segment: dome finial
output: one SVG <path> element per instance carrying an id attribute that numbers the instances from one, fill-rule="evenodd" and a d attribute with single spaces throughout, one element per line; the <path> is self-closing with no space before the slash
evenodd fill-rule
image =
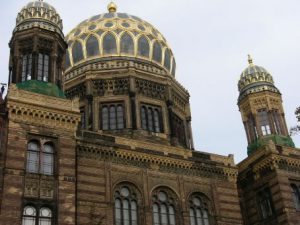
<path id="1" fill-rule="evenodd" d="M 253 65 L 253 60 L 250 54 L 248 54 L 248 61 L 249 65 Z"/>
<path id="2" fill-rule="evenodd" d="M 111 13 L 115 13 L 117 10 L 117 5 L 112 1 L 108 4 L 107 8 L 110 14 Z"/>

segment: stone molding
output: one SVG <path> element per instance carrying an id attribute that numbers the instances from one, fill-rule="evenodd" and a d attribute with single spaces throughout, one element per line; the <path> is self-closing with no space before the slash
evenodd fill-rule
<path id="1" fill-rule="evenodd" d="M 45 126 L 53 128 L 64 129 L 72 131 L 76 131 L 78 124 L 80 120 L 79 103 L 79 99 L 70 100 L 48 96 L 18 89 L 15 84 L 10 84 L 7 99 L 7 107 L 9 119 L 13 121 L 18 121 L 33 124 L 39 126 Z"/>

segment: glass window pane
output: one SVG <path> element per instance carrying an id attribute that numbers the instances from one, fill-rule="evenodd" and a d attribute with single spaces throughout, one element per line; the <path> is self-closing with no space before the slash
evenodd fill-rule
<path id="1" fill-rule="evenodd" d="M 26 72 L 27 70 L 26 76 L 26 80 L 31 80 L 32 66 L 32 54 L 28 54 L 27 57 L 28 58 L 27 61 L 27 65 Z"/>
<path id="2" fill-rule="evenodd" d="M 50 153 L 54 153 L 54 151 L 52 145 L 48 144 L 45 144 L 43 147 L 43 152 Z"/>
<path id="3" fill-rule="evenodd" d="M 108 113 L 108 108 L 106 106 L 102 108 L 102 129 L 104 130 L 108 130 L 109 126 L 108 120 L 109 122 Z"/>
<path id="4" fill-rule="evenodd" d="M 161 222 L 162 225 L 168 225 L 168 224 L 167 209 L 165 204 L 162 204 L 160 207 Z"/>
<path id="5" fill-rule="evenodd" d="M 122 105 L 118 105 L 117 108 L 117 128 L 119 129 L 123 129 L 124 127 L 124 120 L 123 107 Z"/>
<path id="6" fill-rule="evenodd" d="M 38 146 L 39 145 L 35 142 L 29 142 L 28 145 L 28 150 L 35 151 L 39 151 Z"/>
<path id="7" fill-rule="evenodd" d="M 98 55 L 99 55 L 99 44 L 97 38 L 94 36 L 90 36 L 87 41 L 86 44 L 87 57 Z"/>
<path id="8" fill-rule="evenodd" d="M 146 108 L 143 106 L 141 109 L 141 118 L 142 122 L 141 120 L 142 124 L 142 129 L 147 129 L 147 125 L 146 112 Z"/>
<path id="9" fill-rule="evenodd" d="M 109 33 L 108 33 L 104 36 L 103 41 L 103 48 L 104 54 L 116 54 L 117 52 L 116 40 L 113 34 Z"/>
<path id="10" fill-rule="evenodd" d="M 35 217 L 26 217 L 24 216 L 22 221 L 22 225 L 36 225 L 36 221 Z"/>
<path id="11" fill-rule="evenodd" d="M 172 70 L 171 74 L 174 76 L 175 76 L 176 70 L 176 63 L 174 58 L 173 57 L 172 64 Z"/>
<path id="12" fill-rule="evenodd" d="M 137 205 L 135 201 L 131 201 L 131 220 L 132 224 L 137 224 Z"/>
<path id="13" fill-rule="evenodd" d="M 38 74 L 37 79 L 41 81 L 42 81 L 43 69 L 43 54 L 39 53 L 38 56 Z"/>
<path id="14" fill-rule="evenodd" d="M 116 115 L 115 106 L 110 106 L 109 117 L 110 129 L 112 129 L 112 130 L 116 129 Z"/>
<path id="15" fill-rule="evenodd" d="M 196 209 L 196 217 L 197 225 L 205 225 L 203 223 L 201 210 L 200 209 Z"/>
<path id="16" fill-rule="evenodd" d="M 36 173 L 40 172 L 39 171 L 39 152 L 32 151 L 28 150 L 27 153 L 27 172 Z"/>
<path id="17" fill-rule="evenodd" d="M 49 218 L 40 218 L 39 221 L 39 225 L 51 225 L 51 219 Z"/>
<path id="18" fill-rule="evenodd" d="M 83 52 L 81 43 L 77 41 L 73 46 L 72 51 L 73 58 L 73 62 L 76 63 L 81 60 L 83 59 Z"/>
<path id="19" fill-rule="evenodd" d="M 157 42 L 155 42 L 153 48 L 153 60 L 159 63 L 161 63 L 162 59 L 162 52 L 161 45 Z"/>
<path id="20" fill-rule="evenodd" d="M 157 109 L 155 109 L 154 112 L 154 128 L 155 132 L 160 132 L 160 128 L 159 117 L 159 113 Z"/>
<path id="21" fill-rule="evenodd" d="M 128 200 L 123 200 L 123 219 L 124 225 L 129 225 L 129 204 Z"/>
<path id="22" fill-rule="evenodd" d="M 175 216 L 174 207 L 173 206 L 169 206 L 169 220 L 170 224 L 169 222 L 170 225 L 175 225 Z"/>
<path id="23" fill-rule="evenodd" d="M 196 218 L 195 213 L 193 208 L 190 208 L 190 212 L 189 210 L 190 214 L 190 225 L 196 225 Z"/>
<path id="24" fill-rule="evenodd" d="M 153 221 L 154 225 L 159 225 L 160 224 L 159 220 L 158 205 L 157 204 L 153 204 Z"/>
<path id="25" fill-rule="evenodd" d="M 153 112 L 151 108 L 148 108 L 148 115 L 147 113 L 148 119 L 148 129 L 149 131 L 153 131 Z"/>
<path id="26" fill-rule="evenodd" d="M 66 54 L 66 62 L 65 67 L 68 68 L 71 66 L 70 58 L 69 51 L 67 51 Z"/>
<path id="27" fill-rule="evenodd" d="M 53 157 L 54 159 L 53 154 L 43 153 L 41 161 L 41 173 L 47 175 L 52 175 L 53 173 L 53 160 L 54 162 Z"/>
<path id="28" fill-rule="evenodd" d="M 115 218 L 118 225 L 118 223 L 121 224 L 121 201 L 118 199 L 116 199 L 115 202 Z"/>
<path id="29" fill-rule="evenodd" d="M 170 56 L 170 51 L 171 50 L 167 49 L 166 48 L 165 53 L 164 66 L 169 70 L 170 70 L 170 66 L 171 64 L 170 59 L 171 61 Z"/>
<path id="30" fill-rule="evenodd" d="M 138 41 L 138 55 L 149 58 L 149 44 L 147 38 L 145 36 L 141 36 Z"/>
<path id="31" fill-rule="evenodd" d="M 127 33 L 124 33 L 121 38 L 121 53 L 130 54 L 134 54 L 134 45 L 132 37 Z"/>

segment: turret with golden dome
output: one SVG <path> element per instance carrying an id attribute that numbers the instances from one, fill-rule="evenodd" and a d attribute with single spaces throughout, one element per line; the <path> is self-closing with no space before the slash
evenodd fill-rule
<path id="1" fill-rule="evenodd" d="M 18 14 L 16 21 L 16 26 L 14 30 L 14 32 L 33 28 L 34 27 L 38 27 L 42 29 L 46 29 L 52 31 L 58 32 L 59 34 L 63 36 L 62 30 L 63 28 L 62 20 L 61 19 L 55 8 L 49 4 L 41 0 L 37 0 L 39 1 L 34 1 L 30 2 L 25 6 L 24 6 Z"/>
<path id="2" fill-rule="evenodd" d="M 279 90 L 275 87 L 272 75 L 265 69 L 263 67 L 255 65 L 251 56 L 249 54 L 248 56 L 248 60 L 249 66 L 244 70 L 240 76 L 240 79 L 238 83 L 238 89 L 240 93 L 239 97 L 239 101 L 240 101 L 247 95 L 251 93 L 267 90 L 277 93 L 279 93 Z"/>
<path id="3" fill-rule="evenodd" d="M 54 7 L 47 3 L 41 0 L 29 2 L 26 6 L 24 6 L 18 14 L 16 20 L 16 25 L 9 45 L 11 49 L 10 62 L 10 72 L 9 83 L 24 83 L 25 86 L 36 86 L 40 83 L 40 89 L 43 93 L 46 81 L 50 89 L 56 90 L 58 96 L 59 94 L 62 81 L 62 73 L 67 45 L 64 39 L 64 35 L 62 31 L 63 27 L 60 16 Z"/>
<path id="4" fill-rule="evenodd" d="M 248 55 L 248 61 L 249 65 L 242 73 L 238 85 L 239 93 L 238 104 L 242 117 L 248 141 L 248 154 L 252 154 L 256 150 L 265 145 L 271 140 L 276 144 L 294 147 L 294 144 L 289 135 L 284 115 L 281 94 L 274 84 L 273 78 L 267 70 L 260 66 L 254 65 L 253 61 L 250 55 Z"/>

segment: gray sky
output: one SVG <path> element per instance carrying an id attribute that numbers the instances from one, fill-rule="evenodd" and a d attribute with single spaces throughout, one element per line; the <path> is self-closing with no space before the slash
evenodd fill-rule
<path id="1" fill-rule="evenodd" d="M 197 150 L 226 155 L 231 153 L 235 155 L 235 161 L 239 162 L 246 157 L 247 147 L 246 137 L 237 105 L 238 90 L 237 83 L 242 70 L 247 67 L 247 54 L 251 54 L 256 64 L 264 67 L 272 74 L 276 85 L 280 90 L 283 96 L 285 112 L 288 126 L 296 125 L 295 110 L 300 105 L 299 96 L 300 72 L 299 68 L 300 50 L 300 0 L 294 0 L 208 0 L 115 0 L 119 12 L 124 12 L 138 16 L 155 26 L 166 38 L 175 55 L 177 64 L 177 79 L 189 92 L 191 96 L 192 122 L 195 144 Z M 63 20 L 65 35 L 82 21 L 94 15 L 106 12 L 109 0 L 48 0 L 46 1 L 56 8 Z M 9 51 L 8 44 L 14 27 L 17 14 L 28 1 L 24 0 L 11 0 L 3 2 L 0 11 L 0 59 L 1 82 L 7 81 L 8 73 L 8 61 Z M 300 135 L 292 137 L 297 147 L 300 145 Z"/>

